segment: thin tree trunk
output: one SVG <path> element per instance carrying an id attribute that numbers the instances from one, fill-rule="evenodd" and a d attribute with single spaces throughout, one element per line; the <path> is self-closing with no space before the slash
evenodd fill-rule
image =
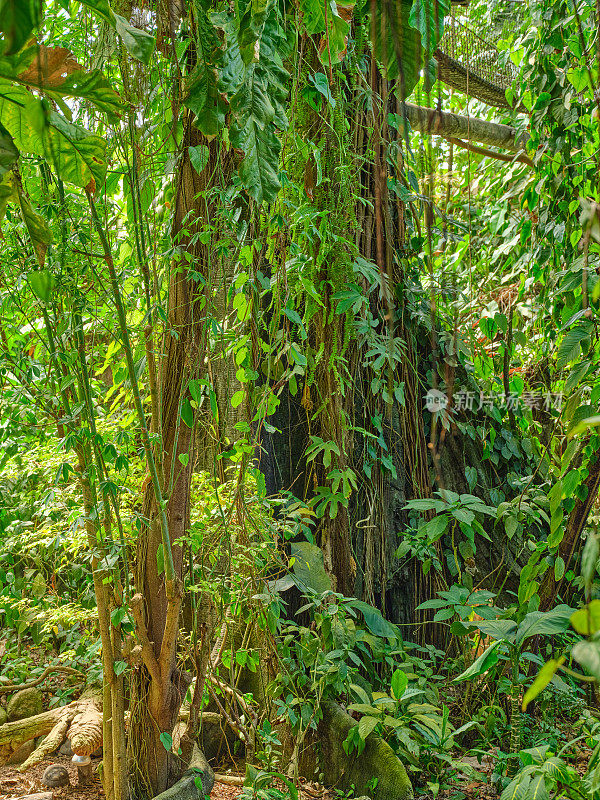
<path id="1" fill-rule="evenodd" d="M 190 428 L 182 418 L 182 404 L 190 399 L 188 387 L 190 379 L 201 376 L 204 360 L 204 329 L 206 313 L 201 303 L 203 284 L 194 279 L 194 274 L 208 275 L 211 254 L 207 245 L 200 242 L 195 234 L 208 225 L 211 206 L 205 194 L 214 176 L 220 174 L 219 140 L 208 142 L 193 125 L 193 117 L 189 114 L 184 121 L 185 130 L 180 170 L 178 174 L 172 237 L 182 255 L 180 260 L 173 263 L 169 285 L 168 320 L 163 342 L 159 389 L 161 402 L 162 457 L 167 520 L 173 548 L 173 562 L 177 579 L 181 580 L 183 565 L 183 538 L 189 533 L 191 477 L 196 458 L 194 450 L 194 426 Z M 176 766 L 160 738 L 163 733 L 171 734 L 190 679 L 173 668 L 168 675 L 161 675 L 165 691 L 159 694 L 152 689 L 154 683 L 146 666 L 134 682 L 132 703 L 135 709 L 131 719 L 129 743 L 130 761 L 135 760 L 131 776 L 134 794 L 139 797 L 153 796 L 165 790 Z M 144 496 L 144 517 L 150 521 L 138 539 L 136 585 L 145 602 L 145 622 L 149 643 L 156 659 L 160 658 L 168 627 L 178 624 L 178 620 L 168 620 L 168 603 L 165 575 L 161 567 L 161 541 L 159 513 L 149 481 Z M 200 176 L 190 162 L 188 147 L 201 145 L 209 146 L 209 162 Z"/>

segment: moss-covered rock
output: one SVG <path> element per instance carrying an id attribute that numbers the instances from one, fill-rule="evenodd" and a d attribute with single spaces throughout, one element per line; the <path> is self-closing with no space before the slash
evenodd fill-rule
<path id="1" fill-rule="evenodd" d="M 350 730 L 356 723 L 336 702 L 326 701 L 322 704 L 323 716 L 317 732 L 321 747 L 320 770 L 325 784 L 348 792 L 352 787 L 356 796 L 364 794 L 375 800 L 413 800 L 413 789 L 404 767 L 391 748 L 383 739 L 372 734 L 368 737 L 363 752 L 359 755 L 346 753 L 342 745 Z"/>
<path id="2" fill-rule="evenodd" d="M 11 722 L 28 718 L 43 712 L 43 705 L 42 694 L 38 688 L 29 688 L 20 690 L 11 696 L 7 704 L 7 721 Z"/>
<path id="3" fill-rule="evenodd" d="M 9 757 L 6 763 L 9 765 L 16 765 L 21 764 L 34 752 L 35 746 L 34 740 L 30 740 L 20 744 Z"/>
<path id="4" fill-rule="evenodd" d="M 4 724 L 7 720 L 7 714 L 6 710 L 2 707 L 0 705 L 0 725 Z"/>

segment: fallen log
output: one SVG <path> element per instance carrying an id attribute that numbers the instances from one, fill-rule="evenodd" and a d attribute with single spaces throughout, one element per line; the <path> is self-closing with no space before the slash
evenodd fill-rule
<path id="1" fill-rule="evenodd" d="M 78 755 L 88 755 L 95 751 L 102 743 L 102 721 L 101 700 L 96 694 L 90 693 L 67 705 L 27 718 L 0 725 L 0 764 L 4 764 L 23 743 L 40 736 L 46 737 L 18 769 L 23 771 L 39 763 L 60 747 L 65 738 L 70 738 L 73 752 Z"/>

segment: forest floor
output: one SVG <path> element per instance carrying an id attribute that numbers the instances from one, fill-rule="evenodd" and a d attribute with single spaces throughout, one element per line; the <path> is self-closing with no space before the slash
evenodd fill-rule
<path id="1" fill-rule="evenodd" d="M 93 785 L 81 788 L 77 783 L 77 770 L 71 763 L 70 757 L 57 755 L 21 774 L 16 766 L 0 767 L 0 800 L 15 800 L 39 793 L 52 791 L 53 800 L 103 800 L 104 796 L 99 777 L 95 771 Z M 453 800 L 457 798 L 464 800 L 497 800 L 499 792 L 491 782 L 492 762 L 486 758 L 480 765 L 475 758 L 462 759 L 477 771 L 477 775 L 443 788 L 438 795 L 437 800 Z M 42 777 L 44 771 L 51 763 L 65 766 L 69 773 L 72 786 L 49 790 L 42 785 Z M 341 793 L 333 791 L 326 791 L 316 784 L 306 783 L 300 787 L 300 800 L 336 800 L 341 797 Z M 211 796 L 211 800 L 236 800 L 242 793 L 241 787 L 229 785 L 216 780 Z M 586 750 L 577 751 L 576 769 L 583 774 L 589 754 Z M 433 795 L 426 792 L 416 793 L 420 800 L 433 800 Z M 96 760 L 96 767 L 100 760 Z"/>
<path id="2" fill-rule="evenodd" d="M 98 774 L 94 772 L 94 781 L 92 785 L 83 787 L 77 786 L 77 769 L 71 763 L 70 757 L 57 755 L 28 770 L 24 773 L 20 773 L 17 767 L 5 766 L 0 768 L 0 800 L 11 800 L 42 792 L 52 792 L 54 800 L 102 800 L 104 795 Z M 71 786 L 58 789 L 47 789 L 42 783 L 42 776 L 45 770 L 50 764 L 61 764 L 69 771 Z M 241 795 L 241 788 L 224 784 L 217 781 L 211 793 L 211 800 L 235 800 Z"/>

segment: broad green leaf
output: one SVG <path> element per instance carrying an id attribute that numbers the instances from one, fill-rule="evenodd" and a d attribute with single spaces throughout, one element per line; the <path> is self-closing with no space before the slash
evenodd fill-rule
<path id="1" fill-rule="evenodd" d="M 482 674 L 488 670 L 498 662 L 499 657 L 496 651 L 501 642 L 498 640 L 492 643 L 467 669 L 453 680 L 453 682 L 459 682 L 465 680 L 469 680 Z"/>
<path id="2" fill-rule="evenodd" d="M 398 81 L 398 91 L 402 99 L 408 98 L 418 82 L 420 73 L 429 62 L 443 31 L 443 20 L 448 11 L 448 5 L 446 1 L 422 0 L 381 0 L 375 4 L 375 12 L 371 21 L 371 39 L 373 43 L 375 56 L 382 65 L 389 81 Z"/>
<path id="3" fill-rule="evenodd" d="M 162 732 L 159 738 L 164 748 L 168 751 L 172 749 L 173 743 L 172 735 L 168 732 Z"/>
<path id="4" fill-rule="evenodd" d="M 449 2 L 445 0 L 413 0 L 409 15 L 409 25 L 421 34 L 421 44 L 424 51 L 424 61 L 429 61 L 443 34 L 445 17 L 449 12 Z"/>
<path id="5" fill-rule="evenodd" d="M 194 421 L 194 411 L 188 398 L 185 398 L 181 405 L 181 418 L 188 428 L 192 428 Z"/>
<path id="6" fill-rule="evenodd" d="M 532 684 L 526 692 L 523 699 L 522 710 L 525 711 L 529 703 L 541 693 L 551 681 L 560 665 L 566 661 L 564 657 L 557 659 L 550 659 L 541 669 Z"/>
<path id="7" fill-rule="evenodd" d="M 514 642 L 517 625 L 513 620 L 485 620 L 487 621 L 478 622 L 477 626 L 482 633 L 486 636 L 499 640 L 503 639 L 510 642 Z"/>
<path id="8" fill-rule="evenodd" d="M 12 173 L 6 173 L 0 184 L 0 222 L 6 213 L 7 204 L 11 202 L 19 206 L 20 212 L 40 267 L 43 267 L 47 248 L 52 238 L 50 229 L 45 219 L 33 210 L 27 198 L 20 188 L 20 184 Z M 35 290 L 33 283 L 31 287 Z"/>
<path id="9" fill-rule="evenodd" d="M 556 756 L 553 756 L 545 760 L 542 766 L 543 771 L 555 780 L 559 780 L 565 782 L 567 782 L 569 778 L 569 771 L 568 767 L 562 759 Z"/>
<path id="10" fill-rule="evenodd" d="M 106 170 L 106 142 L 102 137 L 88 133 L 82 128 L 69 122 L 56 112 L 49 109 L 47 101 L 38 99 L 23 87 L 0 79 L 0 122 L 12 136 L 17 147 L 23 152 L 35 154 L 45 158 L 61 179 L 83 188 L 103 183 Z"/>
<path id="11" fill-rule="evenodd" d="M 565 334 L 558 348 L 556 365 L 557 369 L 562 369 L 569 363 L 577 359 L 579 355 L 580 347 L 581 342 L 591 334 L 592 328 L 592 323 L 586 320 L 580 321 L 569 330 Z"/>
<path id="12" fill-rule="evenodd" d="M 347 603 L 362 613 L 367 627 L 372 634 L 384 638 L 398 638 L 398 632 L 396 627 L 382 616 L 381 612 L 363 601 L 352 599 Z"/>
<path id="13" fill-rule="evenodd" d="M 587 417 L 579 422 L 570 430 L 568 435 L 571 437 L 582 433 L 586 433 L 589 427 L 596 427 L 600 426 L 600 415 L 594 415 L 596 416 Z"/>
<path id="14" fill-rule="evenodd" d="M 584 640 L 575 644 L 572 650 L 572 655 L 584 669 L 598 681 L 600 681 L 600 642 L 593 640 Z"/>
<path id="15" fill-rule="evenodd" d="M 123 17 L 113 12 L 112 15 L 115 29 L 122 41 L 128 53 L 134 58 L 147 65 L 150 61 L 154 52 L 155 40 L 151 34 L 132 25 Z"/>
<path id="16" fill-rule="evenodd" d="M 424 602 L 417 606 L 415 610 L 424 610 L 439 609 L 447 606 L 448 602 L 443 599 L 440 598 L 436 599 L 432 599 Z"/>
<path id="17" fill-rule="evenodd" d="M 534 611 L 526 615 L 517 630 L 516 641 L 518 647 L 527 639 L 535 635 L 549 635 L 561 633 L 567 630 L 573 609 L 563 603 L 551 611 L 547 612 Z"/>
<path id="18" fill-rule="evenodd" d="M 363 716 L 360 720 L 358 724 L 358 731 L 361 739 L 366 740 L 367 738 L 373 731 L 377 726 L 380 720 L 376 717 L 367 716 Z"/>
<path id="19" fill-rule="evenodd" d="M 98 69 L 87 71 L 75 60 L 71 52 L 64 48 L 35 44 L 19 54 L 18 58 L 0 57 L 0 78 L 16 82 L 24 86 L 35 88 L 52 98 L 71 97 L 78 97 L 95 105 L 113 120 L 117 118 L 117 114 L 124 109 L 125 105 L 110 83 Z"/>
<path id="20" fill-rule="evenodd" d="M 401 698 L 408 685 L 408 677 L 404 671 L 400 669 L 396 669 L 392 675 L 391 684 L 391 692 L 393 697 L 397 700 Z"/>
<path id="21" fill-rule="evenodd" d="M 506 786 L 501 795 L 499 800 L 525 800 L 528 796 L 528 791 L 531 781 L 531 776 L 527 774 L 518 774 L 514 780 Z"/>
<path id="22" fill-rule="evenodd" d="M 40 301 L 46 304 L 50 300 L 54 283 L 52 274 L 46 269 L 40 269 L 29 274 L 29 281 L 33 291 Z"/>
<path id="23" fill-rule="evenodd" d="M 519 758 L 524 766 L 535 764 L 542 764 L 545 760 L 550 749 L 550 745 L 544 744 L 529 748 L 523 749 L 519 751 Z"/>
<path id="24" fill-rule="evenodd" d="M 12 138 L 3 126 L 0 125 L 0 178 L 8 172 L 17 162 L 19 156 L 19 152 L 14 143 Z"/>
<path id="25" fill-rule="evenodd" d="M 411 0 L 382 0 L 375 4 L 376 12 L 371 21 L 371 38 L 373 42 L 375 57 L 383 66 L 387 78 L 391 81 L 399 80 L 399 91 L 401 98 L 406 99 L 417 84 L 423 56 L 420 33 L 410 26 L 409 17 L 412 6 Z"/>
<path id="26" fill-rule="evenodd" d="M 574 612 L 570 618 L 571 625 L 580 634 L 587 637 L 597 632 L 600 628 L 600 600 L 594 599 L 584 607 Z"/>
<path id="27" fill-rule="evenodd" d="M 324 567 L 322 550 L 316 545 L 306 542 L 296 542 L 291 544 L 291 554 L 294 560 L 293 565 L 294 578 L 301 591 L 309 588 L 319 594 L 332 590 L 331 580 L 325 571 Z"/>
<path id="28" fill-rule="evenodd" d="M 206 136 L 214 136 L 223 128 L 228 105 L 220 93 L 217 86 L 217 77 L 215 68 L 203 61 L 199 61 L 186 82 L 186 92 L 183 102 L 195 115 L 194 125 Z"/>
<path id="29" fill-rule="evenodd" d="M 222 57 L 221 42 L 217 33 L 206 11 L 201 4 L 196 4 L 195 10 L 197 31 L 196 44 L 198 57 L 197 62 L 190 76 L 186 80 L 184 98 L 183 102 L 195 115 L 195 125 L 207 136 L 214 136 L 223 128 L 228 105 L 218 89 L 217 61 Z"/>
<path id="30" fill-rule="evenodd" d="M 243 185 L 251 197 L 259 203 L 274 201 L 280 186 L 278 174 L 280 143 L 275 130 L 284 130 L 288 125 L 283 101 L 287 95 L 286 83 L 288 75 L 283 66 L 282 55 L 287 49 L 284 33 L 280 27 L 276 4 L 270 2 L 264 11 L 257 12 L 250 19 L 241 20 L 239 29 L 232 14 L 212 15 L 213 23 L 224 30 L 227 46 L 220 73 L 220 90 L 228 97 L 232 115 L 230 138 L 232 145 L 244 153 L 239 172 Z"/>
<path id="31" fill-rule="evenodd" d="M 151 34 L 132 25 L 123 17 L 115 13 L 106 0 L 79 0 L 93 11 L 113 28 L 120 37 L 127 52 L 134 58 L 145 64 L 149 63 L 154 51 L 155 39 Z"/>
<path id="32" fill-rule="evenodd" d="M 40 572 L 37 572 L 35 577 L 31 586 L 31 591 L 34 598 L 39 599 L 45 595 L 47 591 L 47 585 L 45 580 L 43 576 Z"/>
<path id="33" fill-rule="evenodd" d="M 41 13 L 42 5 L 41 0 L 0 0 L 0 30 L 5 44 L 4 55 L 12 55 L 18 52 L 28 41 L 33 31 L 41 23 Z"/>
<path id="34" fill-rule="evenodd" d="M 528 800 L 549 800 L 549 793 L 545 781 L 545 776 L 542 774 L 533 776 L 528 792 Z"/>
<path id="35" fill-rule="evenodd" d="M 207 145 L 202 144 L 197 146 L 189 146 L 188 151 L 191 163 L 195 170 L 198 174 L 202 173 L 208 163 L 209 157 L 209 149 Z"/>

